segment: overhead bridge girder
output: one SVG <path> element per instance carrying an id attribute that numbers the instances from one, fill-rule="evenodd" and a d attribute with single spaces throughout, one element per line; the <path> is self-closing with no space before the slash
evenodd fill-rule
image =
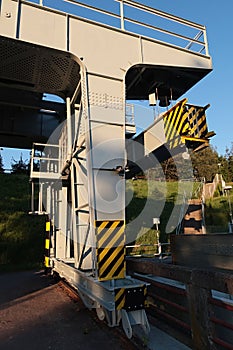
<path id="1" fill-rule="evenodd" d="M 43 57 L 45 48 L 47 48 L 47 59 L 43 59 L 43 70 L 45 74 L 41 76 L 42 82 L 46 83 L 46 90 L 54 81 L 53 94 L 63 93 L 68 96 L 71 87 L 66 91 L 64 84 L 68 82 L 72 66 L 69 62 L 69 56 L 81 58 L 90 74 L 118 79 L 124 79 L 126 74 L 126 93 L 127 99 L 135 99 L 148 98 L 148 94 L 158 88 L 160 96 L 170 96 L 170 88 L 174 89 L 173 98 L 177 99 L 212 70 L 212 62 L 208 52 L 208 44 L 206 38 L 205 27 L 167 14 L 159 13 L 158 16 L 162 16 L 174 23 L 186 26 L 202 33 L 204 40 L 199 42 L 194 38 L 184 37 L 188 45 L 180 46 L 128 31 L 123 28 L 117 28 L 76 16 L 70 16 L 64 12 L 46 8 L 27 1 L 1 0 L 1 19 L 0 23 L 1 45 L 1 59 L 4 69 L 0 75 L 9 73 L 9 68 L 4 64 L 9 58 L 9 53 L 13 54 L 17 51 L 18 60 L 15 68 L 14 79 L 25 80 L 24 73 L 17 77 L 17 72 L 24 71 L 28 78 L 25 82 L 28 86 L 35 81 L 35 77 L 41 74 L 41 69 L 31 80 L 30 73 L 32 64 L 37 64 L 37 58 Z M 153 17 L 157 14 L 155 10 L 145 6 L 139 6 L 140 13 L 150 12 Z M 200 44 L 204 50 L 199 52 L 190 49 L 191 43 Z M 136 2 L 127 1 L 125 6 L 138 7 Z M 70 84 L 74 84 L 77 76 L 74 70 Z M 9 38 L 16 39 L 15 43 L 9 44 Z M 55 67 L 53 75 L 50 67 Z M 51 51 L 56 48 L 57 53 Z M 24 46 L 19 50 L 24 41 Z"/>
<path id="2" fill-rule="evenodd" d="M 1 117 L 0 130 L 0 146 L 5 147 L 25 149 L 31 149 L 34 142 L 42 143 L 46 143 L 54 130 L 59 126 L 60 122 L 60 117 L 55 112 L 43 111 L 37 111 L 33 109 L 29 109 L 20 107 L 0 105 L 0 113 Z"/>
<path id="3" fill-rule="evenodd" d="M 66 117 L 66 107 L 64 99 L 68 96 L 73 96 L 80 80 L 80 66 L 77 59 L 74 59 L 73 55 L 47 47 L 36 45 L 6 37 L 0 36 L 0 57 L 1 61 L 0 72 L 0 100 L 1 122 L 0 124 L 1 146 L 25 148 L 29 149 L 32 148 L 33 142 L 46 143 L 51 134 Z M 46 94 L 53 94 L 60 97 L 61 102 L 57 102 L 46 99 Z M 80 91 L 77 91 L 76 98 L 80 97 Z"/>
<path id="4" fill-rule="evenodd" d="M 64 99 L 68 96 L 72 96 L 77 86 L 80 79 L 79 73 L 80 69 L 78 59 L 68 52 L 60 51 L 57 47 L 53 48 L 52 42 L 50 47 L 43 46 L 38 43 L 33 43 L 33 41 L 24 41 L 23 37 L 19 40 L 13 36 L 12 38 L 3 36 L 1 29 L 0 34 L 0 57 L 1 61 L 0 72 L 0 83 L 7 88 L 13 87 L 27 91 L 32 91 L 38 93 L 45 93 L 57 95 Z"/>
<path id="5" fill-rule="evenodd" d="M 153 122 L 146 130 L 127 142 L 128 166 L 126 176 L 131 177 L 144 170 L 146 170 L 155 166 L 155 160 L 160 163 L 171 158 L 180 153 L 186 152 L 186 150 L 196 152 L 209 146 L 209 139 L 216 134 L 213 131 L 209 132 L 205 113 L 209 105 L 203 107 L 191 105 L 187 103 L 187 99 L 183 99 L 177 103 Z"/>
<path id="6" fill-rule="evenodd" d="M 176 100 L 212 70 L 212 62 L 208 52 L 208 47 L 205 30 L 203 26 L 166 15 L 167 18 L 192 28 L 204 37 L 204 41 L 199 41 L 194 38 L 186 38 L 187 46 L 178 46 L 163 42 L 127 31 L 123 28 L 116 28 L 75 16 L 70 16 L 63 12 L 47 8 L 28 1 L 2 0 L 0 4 L 0 57 L 1 61 L 0 72 L 0 88 L 4 89 L 5 95 L 10 96 L 13 106 L 18 103 L 17 95 L 20 90 L 28 93 L 28 99 L 31 99 L 31 92 L 40 93 L 54 94 L 64 98 L 74 96 L 80 79 L 80 59 L 84 63 L 89 75 L 107 80 L 112 79 L 124 82 L 122 88 L 127 99 L 148 99 L 149 94 L 157 90 L 159 99 Z M 13 142 L 14 133 L 21 141 L 21 148 L 27 148 L 31 140 L 23 139 L 24 135 L 15 130 L 13 135 L 8 128 L 2 131 L 3 143 L 7 142 L 7 146 L 16 147 L 20 142 Z M 111 94 L 103 89 L 97 92 L 91 86 L 91 92 L 96 101 L 89 101 L 98 105 L 100 99 L 106 101 L 106 93 L 112 98 Z M 139 9 L 148 12 L 155 16 L 158 11 L 145 6 L 140 5 Z M 193 51 L 189 48 L 193 45 L 199 45 L 204 51 Z M 42 109 L 44 104 L 41 97 L 34 104 Z M 45 142 L 45 138 L 35 138 L 35 142 Z M 125 6 L 138 6 L 133 1 L 131 5 L 126 2 Z M 21 124 L 14 114 L 15 123 Z M 65 118 L 66 116 L 60 113 L 58 117 Z M 96 43 L 105 43 L 98 46 L 96 51 Z M 3 109 L 10 113 L 5 104 Z M 107 53 L 105 48 L 111 48 Z M 34 112 L 32 118 L 36 118 Z"/>

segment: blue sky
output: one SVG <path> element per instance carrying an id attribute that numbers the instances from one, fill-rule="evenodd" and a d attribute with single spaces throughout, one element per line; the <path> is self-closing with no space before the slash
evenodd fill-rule
<path id="1" fill-rule="evenodd" d="M 213 71 L 208 75 L 194 87 L 190 91 L 187 95 L 190 103 L 203 105 L 210 103 L 210 107 L 207 111 L 209 129 L 215 131 L 216 135 L 211 142 L 213 146 L 217 147 L 217 153 L 224 154 L 226 146 L 230 147 L 233 140 L 233 134 L 232 130 L 233 124 L 232 120 L 231 101 L 233 101 L 233 63 L 232 59 L 233 51 L 232 43 L 233 25 L 232 15 L 233 11 L 233 2 L 229 0 L 223 0 L 220 2 L 216 0 L 209 1 L 207 0 L 198 0 L 192 1 L 178 0 L 173 2 L 172 13 L 205 25 L 207 30 L 210 54 L 213 61 Z M 168 7 L 171 1 L 150 1 L 150 3 L 162 3 Z"/>
<path id="2" fill-rule="evenodd" d="M 233 9 L 233 1 L 229 0 L 222 0 L 221 3 L 216 0 L 197 0 L 193 1 L 181 0 L 137 0 L 144 4 L 206 26 L 207 30 L 209 49 L 213 62 L 213 71 L 195 86 L 184 96 L 188 98 L 189 103 L 200 105 L 205 105 L 210 103 L 210 107 L 207 111 L 207 115 L 209 130 L 215 130 L 216 136 L 212 139 L 211 144 L 217 148 L 218 153 L 224 154 L 226 147 L 230 147 L 233 140 L 232 119 L 231 102 L 233 102 L 233 62 L 232 58 L 233 52 L 232 38 L 233 32 L 233 21 L 232 17 Z M 84 0 L 81 1 L 96 6 L 100 6 L 105 8 L 110 11 L 118 9 L 119 4 L 111 0 Z M 19 159 L 21 151 L 3 149 L 2 154 L 5 167 L 9 168 L 12 157 Z M 58 8 L 65 5 L 67 10 L 74 9 L 69 3 L 65 3 L 61 0 L 44 0 L 44 4 L 56 4 Z M 23 152 L 23 159 L 29 159 L 29 152 Z M 39 0 L 34 0 L 34 2 L 39 2 Z"/>
<path id="3" fill-rule="evenodd" d="M 189 91 L 184 97 L 188 97 L 189 103 L 200 105 L 205 105 L 209 103 L 210 107 L 207 111 L 207 115 L 209 130 L 214 130 L 216 135 L 211 141 L 212 145 L 217 148 L 218 153 L 224 154 L 226 147 L 230 147 L 233 140 L 233 113 L 231 109 L 231 102 L 233 102 L 233 61 L 232 57 L 233 53 L 233 21 L 232 17 L 233 9 L 233 1 L 229 0 L 223 0 L 220 2 L 216 0 L 197 0 L 193 1 L 181 0 L 144 0 L 143 3 L 163 11 L 165 11 L 192 21 L 206 26 L 210 53 L 213 61 L 213 71 L 209 74 Z"/>

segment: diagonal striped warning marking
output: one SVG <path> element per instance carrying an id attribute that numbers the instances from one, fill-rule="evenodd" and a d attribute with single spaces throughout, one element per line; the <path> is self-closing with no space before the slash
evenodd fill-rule
<path id="1" fill-rule="evenodd" d="M 193 137 L 197 141 L 205 137 L 205 136 L 208 131 L 205 113 L 206 108 L 189 105 L 186 105 L 187 99 L 183 99 L 174 106 L 168 111 L 163 115 L 164 121 L 164 128 L 166 140 L 168 144 L 170 149 L 174 148 L 181 144 L 185 142 L 185 136 L 189 137 Z"/>
<path id="2" fill-rule="evenodd" d="M 198 135 L 196 136 L 201 137 L 207 132 L 207 128 L 206 119 L 205 115 L 202 116 L 197 118 L 196 123 L 192 130 L 193 134 L 193 135 L 190 136 Z"/>
<path id="3" fill-rule="evenodd" d="M 123 220 L 118 220 L 114 221 L 96 221 L 95 224 L 96 229 L 97 251 L 97 262 L 98 280 L 105 280 L 121 278 L 125 278 L 125 246 L 124 248 L 125 240 L 125 225 Z"/>
<path id="4" fill-rule="evenodd" d="M 184 106 L 188 99 L 184 99 L 179 102 L 167 112 L 164 116 L 164 124 L 166 141 L 169 143 L 169 147 L 172 148 L 173 146 L 173 142 L 178 136 L 179 138 L 179 130 L 187 119 L 186 116 L 184 118 Z"/>
<path id="5" fill-rule="evenodd" d="M 116 289 L 115 292 L 115 306 L 116 310 L 119 310 L 123 308 L 125 304 L 125 289 L 123 288 L 119 289 Z"/>
<path id="6" fill-rule="evenodd" d="M 165 132 L 167 140 L 171 140 L 172 139 L 176 136 L 178 135 L 177 130 L 177 126 L 183 113 L 183 107 L 185 103 L 188 100 L 183 100 L 174 106 L 173 118 L 169 120 L 168 121 L 169 127 L 166 134 L 166 130 Z"/>

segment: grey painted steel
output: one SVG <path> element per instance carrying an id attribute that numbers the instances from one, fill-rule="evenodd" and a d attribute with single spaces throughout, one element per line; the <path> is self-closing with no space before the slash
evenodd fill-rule
<path id="1" fill-rule="evenodd" d="M 79 80 L 80 58 L 82 58 L 89 76 L 96 77 L 93 81 L 90 94 L 98 106 L 108 91 L 99 91 L 97 83 L 100 79 L 126 81 L 126 95 L 128 99 L 147 99 L 149 94 L 159 86 L 159 97 L 166 95 L 170 97 L 170 88 L 174 99 L 178 98 L 209 72 L 212 68 L 211 58 L 209 58 L 207 40 L 204 44 L 206 53 L 200 54 L 175 45 L 170 44 L 127 31 L 105 25 L 50 9 L 25 1 L 3 0 L 1 5 L 0 38 L 1 65 L 0 72 L 0 84 L 7 90 L 8 96 L 13 96 L 10 87 L 14 86 L 21 90 L 55 94 L 63 98 L 72 97 L 77 88 Z M 158 11 L 145 7 L 144 11 L 149 11 L 153 15 L 161 15 L 170 20 L 193 27 L 206 33 L 204 27 Z M 27 147 L 32 141 L 25 138 L 25 146 L 21 136 L 21 147 Z M 20 140 L 16 145 L 12 137 L 8 139 L 7 146 L 17 146 Z M 142 10 L 142 5 L 136 5 L 131 1 L 127 1 L 124 5 L 135 6 Z M 0 130 L 3 135 L 9 133 L 10 128 Z M 33 141 L 45 142 L 46 134 L 44 138 L 38 138 Z M 18 125 L 21 119 L 18 115 L 17 121 Z M 6 136 L 3 140 L 3 146 L 6 141 Z M 95 49 L 98 42 L 98 50 Z M 14 97 L 11 101 L 14 105 Z M 31 131 L 28 127 L 27 133 Z M 114 98 L 119 97 L 110 95 Z"/>
<path id="2" fill-rule="evenodd" d="M 54 130 L 52 146 L 46 146 L 43 151 L 48 174 L 42 170 L 38 177 L 33 170 L 32 179 L 40 178 L 41 193 L 38 213 L 42 211 L 42 200 L 52 224 L 50 248 L 51 267 L 78 289 L 88 307 L 102 307 L 109 311 L 108 321 L 111 326 L 119 323 L 119 313 L 115 308 L 114 289 L 119 288 L 132 288 L 138 286 L 138 281 L 128 278 L 99 282 L 98 257 L 98 244 L 96 234 L 96 221 L 125 221 L 125 182 L 115 170 L 120 166 L 124 169 L 126 165 L 125 142 L 126 126 L 125 128 L 126 99 L 148 99 L 148 95 L 158 89 L 158 99 L 177 99 L 207 74 L 212 68 L 204 27 L 155 10 L 128 0 L 120 3 L 121 14 L 117 16 L 121 23 L 121 28 L 117 28 L 44 7 L 42 0 L 39 5 L 21 0 L 1 0 L 0 40 L 0 86 L 6 89 L 6 102 L 12 94 L 12 88 L 22 91 L 22 105 L 28 95 L 30 111 L 33 110 L 33 99 L 38 98 L 36 112 L 38 116 L 44 103 L 42 97 L 44 93 L 59 95 L 66 103 L 66 111 L 57 110 L 57 105 L 51 106 L 58 115 L 59 127 Z M 140 21 L 125 17 L 123 13 L 126 5 L 191 27 L 203 32 L 204 40 L 199 43 L 199 35 L 191 39 L 185 35 L 176 35 L 163 29 L 147 24 L 146 28 L 167 34 L 186 41 L 185 48 L 126 30 L 127 22 L 142 26 Z M 134 315 L 130 313 L 123 316 L 127 331 L 136 320 L 148 330 L 149 326 L 144 310 L 140 310 Z M 12 105 L 17 105 L 18 98 L 12 95 L 12 104 L 7 106 L 3 102 L 5 114 L 9 112 Z M 191 46 L 200 44 L 204 49 L 203 53 L 191 51 Z M 59 153 L 56 157 L 51 156 L 53 147 L 58 147 Z M 149 138 L 146 143 L 149 150 L 153 147 Z M 16 111 L 19 124 L 24 120 Z M 25 127 L 25 136 L 32 130 Z M 6 135 L 10 127 L 1 132 Z M 62 173 L 58 181 L 53 178 Z M 24 146 L 33 140 L 26 139 Z"/>
<path id="3" fill-rule="evenodd" d="M 131 338 L 133 334 L 133 330 L 132 326 L 137 325 L 141 325 L 146 335 L 147 333 L 147 336 L 150 332 L 150 327 L 146 314 L 145 310 L 139 310 L 128 312 L 126 310 L 122 309 L 121 311 L 122 319 L 122 325 L 125 332 L 125 333 L 129 339 Z"/>
<path id="4" fill-rule="evenodd" d="M 134 311 L 116 310 L 115 301 L 115 291 L 123 288 L 127 290 L 133 288 L 142 287 L 146 284 L 138 280 L 127 276 L 123 279 L 100 282 L 92 277 L 92 276 L 82 272 L 73 267 L 73 263 L 69 260 L 65 261 L 60 261 L 57 259 L 53 259 L 53 271 L 59 273 L 60 277 L 64 278 L 72 286 L 77 289 L 85 305 L 89 308 L 94 308 L 98 310 L 102 308 L 104 314 L 100 316 L 102 320 L 106 316 L 109 326 L 118 326 L 120 321 L 122 318 L 123 326 L 126 334 L 130 339 L 132 336 L 132 326 L 137 324 L 142 325 L 142 327 L 147 334 L 150 332 L 150 328 L 145 311 L 144 309 Z M 97 315 L 99 316 L 99 312 L 97 310 Z"/>
<path id="5" fill-rule="evenodd" d="M 159 42 L 150 38 L 140 36 L 136 34 L 123 31 L 83 19 L 71 16 L 69 23 L 69 43 L 70 51 L 78 57 L 82 57 L 89 73 L 118 78 L 122 79 L 129 68 L 135 65 L 143 64 L 145 65 L 179 67 L 186 67 L 211 70 L 212 66 L 210 56 L 198 54 L 185 49 Z M 67 34 L 66 25 L 67 17 L 64 13 L 34 6 L 36 5 L 21 1 L 20 32 L 20 39 L 32 43 L 66 51 L 67 47 Z M 8 19 L 3 14 L 0 26 L 1 35 L 13 38 L 15 38 L 15 29 L 17 18 L 17 2 L 10 0 L 3 0 L 2 9 L 2 13 L 12 13 Z M 98 48 L 98 55 L 95 48 L 97 42 L 101 45 Z M 35 29 L 31 30 L 32 22 Z M 54 23 L 53 30 L 49 27 Z M 79 32 L 79 40 L 76 39 Z M 88 45 L 85 38 L 88 37 Z M 111 47 L 111 51 L 106 49 Z M 40 25 L 43 20 L 43 26 Z M 140 55 L 143 51 L 143 57 Z"/>

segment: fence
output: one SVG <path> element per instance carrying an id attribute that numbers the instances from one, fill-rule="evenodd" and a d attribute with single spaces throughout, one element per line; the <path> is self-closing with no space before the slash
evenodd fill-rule
<path id="1" fill-rule="evenodd" d="M 127 269 L 129 274 L 148 282 L 151 284 L 148 290 L 150 305 L 149 312 L 153 312 L 153 316 L 159 319 L 165 320 L 172 327 L 177 327 L 190 338 L 190 347 L 197 350 L 219 350 L 228 349 L 233 350 L 233 302 L 232 298 L 233 294 L 233 275 L 230 273 L 221 272 L 217 270 L 197 269 L 192 269 L 187 267 L 157 262 L 153 259 L 142 259 L 128 258 L 127 263 Z"/>

